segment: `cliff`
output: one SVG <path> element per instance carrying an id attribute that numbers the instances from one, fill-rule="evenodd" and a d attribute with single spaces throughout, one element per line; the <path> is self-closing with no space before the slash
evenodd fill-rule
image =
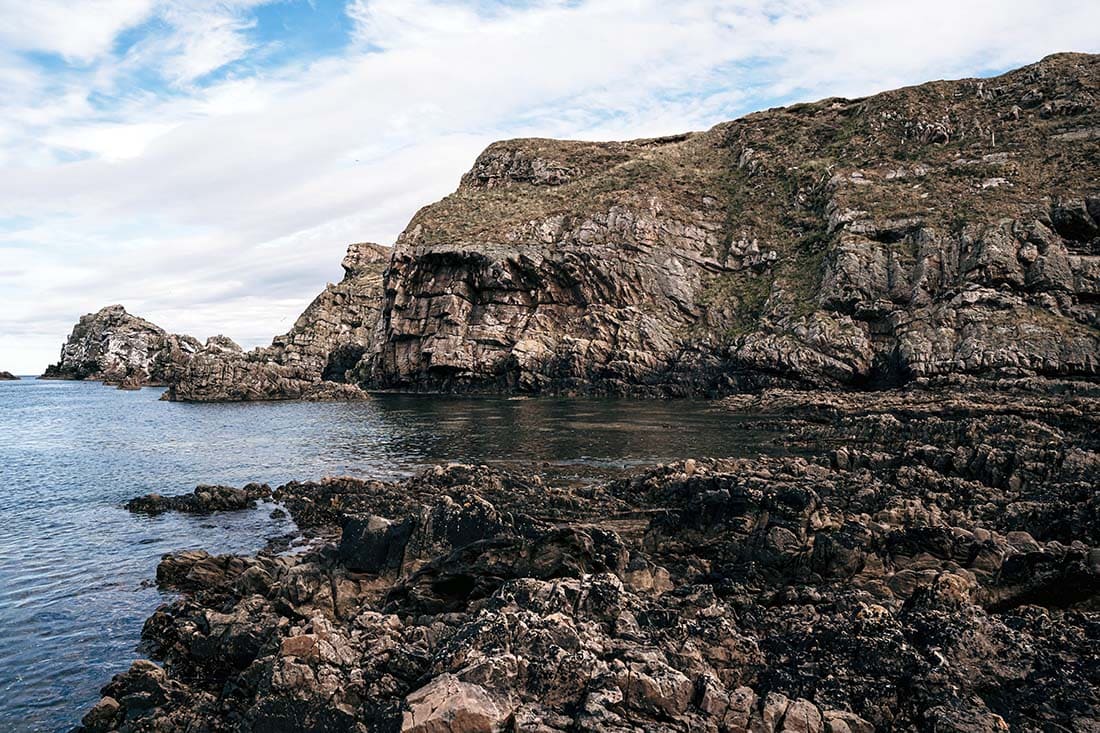
<path id="1" fill-rule="evenodd" d="M 700 133 L 618 143 L 517 140 L 493 144 L 477 160 L 454 194 L 419 211 L 398 239 L 386 279 L 379 340 L 356 368 L 355 379 L 375 388 L 579 392 L 667 395 L 714 394 L 781 384 L 867 386 L 956 378 L 1066 377 L 1096 379 L 1100 369 L 1100 56 L 1063 53 L 996 78 L 940 81 L 860 99 L 831 99 L 753 114 Z"/>
<path id="2" fill-rule="evenodd" d="M 144 319 L 131 315 L 120 305 L 110 305 L 95 313 L 82 316 L 63 346 L 57 363 L 49 366 L 41 377 L 45 379 L 100 380 L 108 383 L 138 386 L 145 384 L 164 384 L 175 378 L 175 373 L 202 345 L 192 337 L 172 334 Z"/>
<path id="3" fill-rule="evenodd" d="M 207 402 L 215 401 L 295 399 L 358 399 L 366 396 L 356 385 L 344 384 L 344 373 L 357 363 L 371 343 L 380 316 L 382 274 L 391 251 L 387 248 L 369 242 L 350 245 L 342 264 L 346 274 L 340 283 L 328 285 L 299 317 L 289 332 L 274 339 L 271 345 L 245 353 L 236 344 L 212 340 L 179 371 L 165 395 L 170 400 Z"/>
<path id="4" fill-rule="evenodd" d="M 761 112 L 696 133 L 615 143 L 528 139 L 494 143 L 479 157 L 453 194 L 419 211 L 391 249 L 371 244 L 351 245 L 342 282 L 327 287 L 284 336 L 249 354 L 218 338 L 169 370 L 167 399 L 199 401 L 359 397 L 357 386 L 374 389 L 619 394 L 645 396 L 721 395 L 770 387 L 859 387 L 1023 379 L 1096 380 L 1100 370 L 1100 55 L 1059 54 L 996 78 L 934 82 L 854 100 L 837 98 Z M 102 373 L 103 367 L 81 345 L 58 366 L 64 374 Z M 143 363 L 140 344 L 114 361 Z"/>

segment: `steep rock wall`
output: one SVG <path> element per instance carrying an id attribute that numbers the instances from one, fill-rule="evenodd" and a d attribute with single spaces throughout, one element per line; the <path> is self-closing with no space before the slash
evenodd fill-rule
<path id="1" fill-rule="evenodd" d="M 300 399 L 358 399 L 365 396 L 357 386 L 345 383 L 344 373 L 356 363 L 370 346 L 379 319 L 382 273 L 389 258 L 390 249 L 369 242 L 350 245 L 342 264 L 346 274 L 340 283 L 328 285 L 301 314 L 289 332 L 274 339 L 271 346 L 244 352 L 236 344 L 213 340 L 195 355 L 170 384 L 165 399 L 203 402 L 216 401 Z"/>
<path id="2" fill-rule="evenodd" d="M 379 338 L 352 374 L 365 386 L 402 389 L 501 390 L 667 395 L 712 394 L 778 384 L 864 386 L 973 376 L 986 379 L 1038 376 L 1096 379 L 1100 365 L 1100 58 L 1062 53 L 998 78 L 929 83 L 857 100 L 831 99 L 753 114 L 702 133 L 620 143 L 517 140 L 493 144 L 480 156 L 455 193 L 419 212 L 399 238 L 386 279 Z"/>

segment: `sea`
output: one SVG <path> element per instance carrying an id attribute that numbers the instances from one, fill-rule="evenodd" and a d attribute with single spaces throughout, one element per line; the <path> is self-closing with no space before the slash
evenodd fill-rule
<path id="1" fill-rule="evenodd" d="M 199 547 L 213 553 L 253 553 L 270 538 L 297 532 L 290 518 L 272 518 L 273 504 L 252 510 L 195 517 L 172 513 L 151 517 L 130 514 L 122 507 L 127 499 L 151 492 L 167 495 L 191 492 L 197 484 L 281 483 L 339 475 L 396 480 L 434 465 L 451 462 L 482 463 L 521 471 L 536 465 L 562 482 L 593 482 L 644 466 L 690 457 L 726 457 L 785 452 L 783 436 L 754 427 L 753 416 L 737 415 L 709 402 L 487 397 L 381 394 L 360 403 L 284 403 L 186 404 L 160 401 L 161 389 L 122 391 L 91 382 L 23 380 L 0 383 L 0 731 L 67 731 L 100 696 L 99 689 L 143 654 L 140 643 L 142 623 L 158 606 L 173 599 L 152 584 L 158 559 L 167 552 Z"/>

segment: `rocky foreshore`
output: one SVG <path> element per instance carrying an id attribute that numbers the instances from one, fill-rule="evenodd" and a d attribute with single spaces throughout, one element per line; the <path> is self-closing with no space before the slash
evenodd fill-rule
<path id="1" fill-rule="evenodd" d="M 439 466 L 398 484 L 342 477 L 282 486 L 272 492 L 314 544 L 299 555 L 213 556 L 194 551 L 165 556 L 156 574 L 159 586 L 183 594 L 150 617 L 142 634 L 156 662 L 140 661 L 111 681 L 79 731 L 306 731 L 769 731 L 859 733 L 875 730 L 969 731 L 1086 731 L 1100 727 L 1100 398 L 1086 385 L 1064 385 L 1064 394 L 1042 394 L 1021 383 L 1011 395 L 955 389 L 858 394 L 777 392 L 733 399 L 730 406 L 757 416 L 745 428 L 770 430 L 793 450 L 789 456 L 715 460 L 697 457 L 593 485 L 567 485 L 532 468 L 522 474 L 480 466 Z"/>

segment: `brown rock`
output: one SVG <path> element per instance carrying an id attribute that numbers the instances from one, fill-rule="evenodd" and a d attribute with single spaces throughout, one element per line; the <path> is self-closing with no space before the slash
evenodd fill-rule
<path id="1" fill-rule="evenodd" d="M 448 674 L 437 677 L 423 687 L 411 693 L 405 700 L 406 710 L 403 714 L 400 729 L 405 733 L 493 733 L 502 730 L 510 712 L 506 703 L 497 699 L 480 686 L 464 682 Z"/>

